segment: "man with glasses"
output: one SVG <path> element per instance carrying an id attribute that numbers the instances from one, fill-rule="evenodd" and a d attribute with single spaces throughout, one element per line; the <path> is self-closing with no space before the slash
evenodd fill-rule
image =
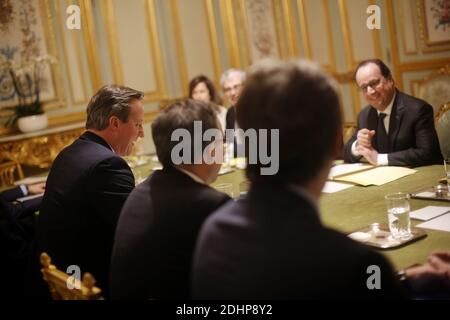
<path id="1" fill-rule="evenodd" d="M 420 166 L 441 163 L 442 159 L 437 136 L 434 125 L 433 108 L 424 101 L 405 94 L 396 89 L 394 80 L 388 67 L 379 59 L 364 60 L 356 67 L 355 78 L 356 83 L 369 105 L 362 109 L 358 116 L 358 127 L 355 133 L 345 146 L 344 153 L 344 159 L 349 162 L 356 162 L 364 160 L 373 165 Z"/>
<path id="2" fill-rule="evenodd" d="M 236 105 L 238 101 L 246 75 L 244 71 L 237 69 L 229 69 L 222 74 L 220 81 L 225 97 L 230 105 L 230 107 L 227 112 L 226 119 L 226 129 L 230 129 L 235 130 L 240 129 L 236 121 Z M 234 138 L 232 141 L 226 141 L 231 143 L 233 143 L 234 151 L 234 156 L 245 156 L 242 154 L 238 154 L 238 146 L 241 146 L 244 142 L 244 137 L 239 132 L 235 131 Z M 227 137 L 228 139 L 231 137 Z"/>

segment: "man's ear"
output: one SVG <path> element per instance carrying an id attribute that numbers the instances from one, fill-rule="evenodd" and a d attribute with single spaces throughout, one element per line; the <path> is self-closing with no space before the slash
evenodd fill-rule
<path id="1" fill-rule="evenodd" d="M 120 122 L 119 118 L 115 116 L 111 116 L 109 119 L 109 127 L 115 129 L 119 128 Z"/>

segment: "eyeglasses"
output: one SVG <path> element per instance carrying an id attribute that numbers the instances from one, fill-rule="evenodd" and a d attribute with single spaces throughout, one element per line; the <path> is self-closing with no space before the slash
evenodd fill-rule
<path id="1" fill-rule="evenodd" d="M 226 87 L 224 88 L 224 92 L 227 93 L 231 92 L 232 90 L 236 91 L 242 87 L 242 84 L 237 84 L 231 87 Z"/>
<path id="2" fill-rule="evenodd" d="M 377 88 L 381 83 L 382 79 L 378 78 L 380 79 L 375 79 L 366 84 L 359 87 L 359 90 L 365 93 L 366 92 L 367 92 L 368 87 L 371 87 L 373 89 Z"/>

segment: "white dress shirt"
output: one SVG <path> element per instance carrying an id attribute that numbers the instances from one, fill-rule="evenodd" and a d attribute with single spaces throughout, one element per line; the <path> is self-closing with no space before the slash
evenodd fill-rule
<path id="1" fill-rule="evenodd" d="M 392 111 L 393 104 L 395 100 L 396 95 L 396 91 L 391 101 L 387 107 L 382 113 L 386 114 L 386 115 L 383 120 L 383 123 L 385 127 L 387 136 L 389 133 L 389 126 L 390 118 Z M 388 153 L 382 154 L 379 153 L 377 159 L 377 164 L 380 165 L 388 165 Z M 357 152 L 356 147 L 357 140 L 352 145 L 351 151 L 354 156 L 360 156 L 359 152 Z M 381 113 L 378 109 L 377 111 L 377 116 Z"/>

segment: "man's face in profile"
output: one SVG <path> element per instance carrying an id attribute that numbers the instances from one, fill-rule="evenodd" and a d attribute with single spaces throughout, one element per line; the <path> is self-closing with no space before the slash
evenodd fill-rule
<path id="1" fill-rule="evenodd" d="M 130 113 L 127 122 L 123 122 L 119 120 L 119 130 L 116 142 L 113 146 L 116 153 L 122 156 L 130 155 L 134 144 L 139 137 L 144 137 L 143 126 L 144 116 L 144 112 L 143 105 L 141 100 L 135 100 L 130 103 L 131 107 Z"/>
<path id="2" fill-rule="evenodd" d="M 232 106 L 235 106 L 238 101 L 240 94 L 242 90 L 242 81 L 240 75 L 236 74 L 232 76 L 232 77 L 225 81 L 223 86 L 224 94 L 226 98 Z"/>

